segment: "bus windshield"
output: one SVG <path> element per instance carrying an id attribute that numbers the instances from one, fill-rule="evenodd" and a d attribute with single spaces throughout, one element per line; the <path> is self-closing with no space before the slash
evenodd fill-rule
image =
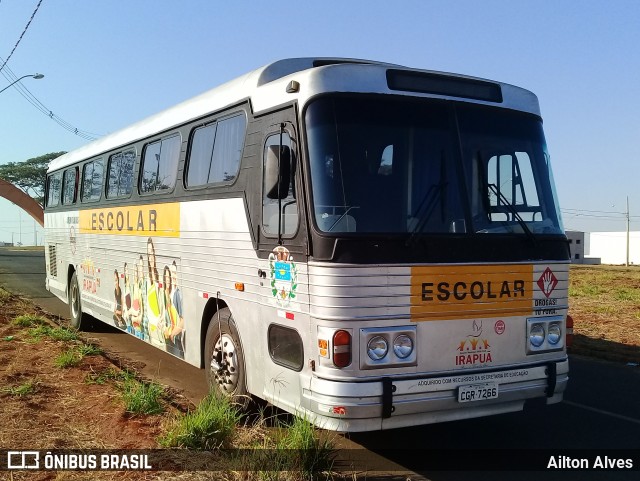
<path id="1" fill-rule="evenodd" d="M 375 97 L 327 96 L 315 100 L 307 108 L 305 118 L 308 141 L 315 220 L 319 229 L 326 233 L 435 234 L 563 234 L 541 120 L 535 116 L 508 110 L 464 103 L 412 98 L 408 99 Z"/>

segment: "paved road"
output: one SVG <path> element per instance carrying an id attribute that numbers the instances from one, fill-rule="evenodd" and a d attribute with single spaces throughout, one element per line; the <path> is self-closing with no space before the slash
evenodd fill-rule
<path id="1" fill-rule="evenodd" d="M 441 472 L 424 471 L 424 453 L 435 450 L 454 465 L 457 459 L 466 466 L 465 457 L 483 456 L 496 457 L 507 456 L 522 457 L 528 453 L 532 456 L 553 454 L 570 448 L 576 456 L 616 455 L 614 450 L 633 449 L 640 470 L 640 367 L 629 366 L 572 357 L 570 380 L 564 403 L 552 406 L 536 401 L 528 404 L 524 412 L 443 424 L 345 436 L 345 447 L 361 446 L 407 468 L 412 469 L 435 481 L 499 479 L 575 480 L 639 480 L 640 471 L 595 472 L 575 471 L 509 474 L 477 471 Z M 91 332 L 109 350 L 145 364 L 144 372 L 166 384 L 182 389 L 187 397 L 197 402 L 204 394 L 204 373 L 115 329 L 104 326 Z M 42 251 L 29 251 L 0 248 L 0 284 L 31 298 L 38 304 L 53 314 L 67 317 L 67 306 L 51 296 L 44 288 L 44 264 Z"/>

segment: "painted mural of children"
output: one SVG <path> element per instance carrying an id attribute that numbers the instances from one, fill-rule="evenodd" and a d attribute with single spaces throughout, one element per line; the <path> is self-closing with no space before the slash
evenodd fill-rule
<path id="1" fill-rule="evenodd" d="M 171 294 L 172 290 L 172 276 L 169 266 L 165 266 L 163 272 L 163 292 L 165 304 L 165 325 L 164 336 L 166 344 L 166 351 L 183 359 L 184 354 L 176 342 L 175 337 L 173 333 L 177 326 L 178 322 L 178 315 L 175 307 L 172 302 L 172 298 Z"/>
<path id="2" fill-rule="evenodd" d="M 165 321 L 165 315 L 164 296 L 160 286 L 160 281 L 156 258 L 155 248 L 152 240 L 150 237 L 147 242 L 147 254 L 148 270 L 149 276 L 147 280 L 146 287 L 147 300 L 145 312 L 148 322 L 149 341 L 156 347 L 165 348 L 166 346 L 164 335 Z"/>
<path id="3" fill-rule="evenodd" d="M 132 295 L 132 306 L 130 310 L 131 328 L 130 332 L 140 339 L 144 339 L 143 330 L 143 320 L 144 304 L 143 300 L 144 280 L 144 260 L 141 254 L 135 267 L 135 274 Z"/>
<path id="4" fill-rule="evenodd" d="M 175 259 L 170 267 L 172 282 L 172 290 L 171 295 L 172 303 L 176 310 L 178 317 L 178 322 L 172 333 L 175 339 L 176 345 L 177 343 L 184 356 L 185 344 L 185 332 L 186 332 L 183 314 L 182 294 L 178 284 L 177 265 Z"/>
<path id="5" fill-rule="evenodd" d="M 122 291 L 120 285 L 120 279 L 117 269 L 114 272 L 114 292 L 115 304 L 113 317 L 116 327 L 124 330 L 126 328 L 126 324 L 123 318 L 122 297 Z"/>
<path id="6" fill-rule="evenodd" d="M 124 279 L 122 292 L 122 296 L 123 318 L 126 324 L 126 330 L 129 331 L 131 324 L 131 311 L 132 305 L 131 292 L 131 288 L 130 279 L 128 271 L 128 265 L 125 261 L 124 265 L 123 272 Z"/>

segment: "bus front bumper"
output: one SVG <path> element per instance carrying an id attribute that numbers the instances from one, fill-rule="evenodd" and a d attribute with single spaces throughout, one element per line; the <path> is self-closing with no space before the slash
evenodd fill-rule
<path id="1" fill-rule="evenodd" d="M 547 397 L 547 404 L 560 403 L 568 381 L 568 359 L 536 365 L 493 371 L 437 377 L 418 377 L 410 379 L 397 379 L 389 376 L 374 381 L 350 382 L 330 380 L 313 377 L 306 384 L 310 389 L 303 389 L 303 408 L 317 426 L 331 430 L 349 432 L 380 430 L 478 417 L 522 410 L 526 399 Z M 497 388 L 497 398 L 465 402 L 459 401 L 460 387 L 465 390 L 478 385 Z"/>

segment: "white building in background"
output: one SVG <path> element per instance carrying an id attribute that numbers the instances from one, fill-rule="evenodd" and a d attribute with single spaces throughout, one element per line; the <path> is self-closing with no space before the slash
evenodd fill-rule
<path id="1" fill-rule="evenodd" d="M 592 257 L 600 257 L 603 264 L 626 264 L 627 240 L 627 232 L 593 232 L 589 234 L 589 255 Z M 636 231 L 629 234 L 629 263 L 635 265 L 640 265 L 640 232 Z"/>
<path id="2" fill-rule="evenodd" d="M 584 262 L 585 254 L 585 233 L 578 231 L 564 231 L 569 241 L 570 250 L 571 254 L 571 262 L 574 263 L 580 264 Z"/>

